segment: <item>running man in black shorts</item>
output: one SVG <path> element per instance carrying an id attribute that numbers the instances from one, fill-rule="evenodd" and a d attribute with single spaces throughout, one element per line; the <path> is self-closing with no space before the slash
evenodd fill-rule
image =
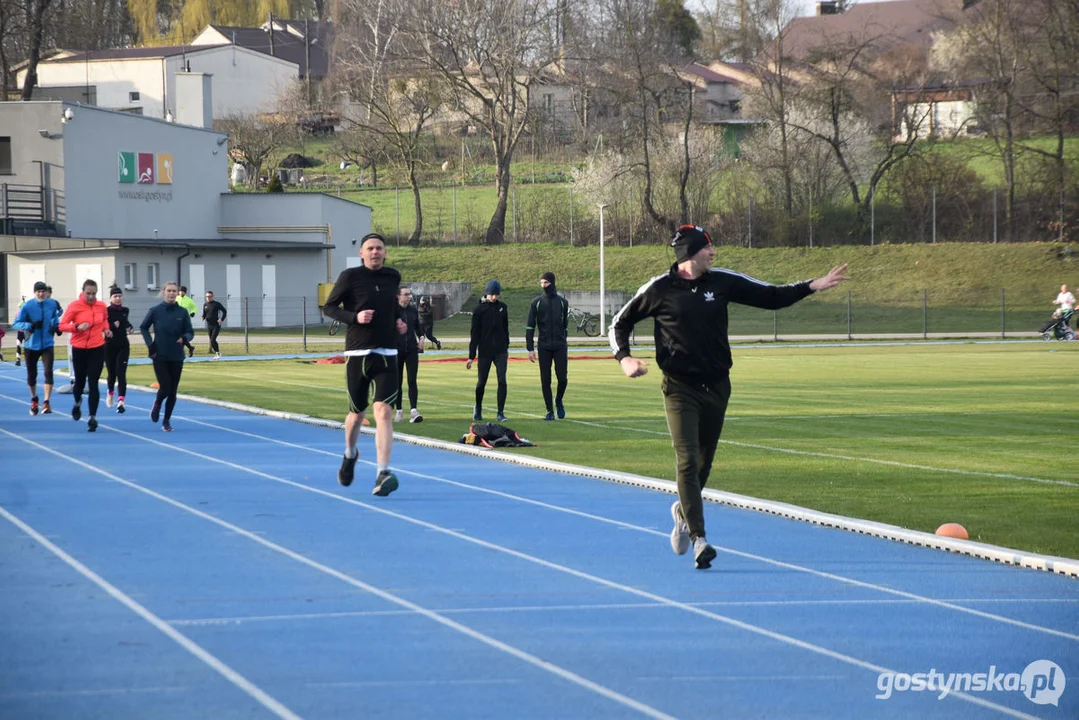
<path id="1" fill-rule="evenodd" d="M 389 469 L 393 437 L 393 408 L 398 392 L 398 336 L 407 330 L 398 301 L 398 291 L 401 279 L 398 271 L 385 265 L 385 241 L 380 235 L 372 233 L 362 238 L 360 254 L 364 265 L 342 271 L 323 308 L 323 313 L 347 326 L 346 345 L 346 371 L 349 411 L 345 421 L 345 453 L 338 474 L 338 482 L 345 487 L 351 485 L 359 454 L 357 444 L 372 387 L 376 432 L 377 475 L 372 494 L 385 497 L 398 488 L 398 479 Z"/>

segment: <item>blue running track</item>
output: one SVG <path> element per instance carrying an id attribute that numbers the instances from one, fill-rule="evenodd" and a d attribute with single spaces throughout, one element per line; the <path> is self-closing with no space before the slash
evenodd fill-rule
<path id="1" fill-rule="evenodd" d="M 668 541 L 671 494 L 398 442 L 392 460 L 402 488 L 387 498 L 372 497 L 374 436 L 364 434 L 355 485 L 337 486 L 341 431 L 181 400 L 169 435 L 147 419 L 150 395 L 131 391 L 126 416 L 101 408 L 97 433 L 70 419 L 70 396 L 54 396 L 54 415 L 30 417 L 23 373 L 0 364 L 0 719 L 73 718 L 550 718 L 1079 718 L 1079 581 L 709 503 L 706 516 L 719 556 L 710 571 L 694 571 L 691 557 L 673 555 Z"/>

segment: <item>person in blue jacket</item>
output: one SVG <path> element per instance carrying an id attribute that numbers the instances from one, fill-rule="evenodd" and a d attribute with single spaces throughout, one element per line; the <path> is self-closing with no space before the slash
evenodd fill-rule
<path id="1" fill-rule="evenodd" d="M 152 422 L 158 422 L 163 400 L 165 404 L 165 413 L 162 425 L 162 431 L 172 432 L 170 419 L 176 403 L 178 388 L 185 358 L 184 345 L 193 339 L 193 330 L 188 312 L 176 302 L 180 287 L 176 282 L 168 281 L 162 289 L 163 302 L 150 308 L 140 327 L 143 338 L 148 348 L 159 387 L 150 415 Z M 155 331 L 151 337 L 151 327 Z"/>
<path id="2" fill-rule="evenodd" d="M 43 414 L 51 414 L 50 402 L 53 389 L 54 335 L 59 335 L 59 319 L 62 312 L 58 302 L 48 296 L 48 287 L 46 283 L 39 281 L 34 284 L 34 298 L 26 301 L 20 308 L 12 325 L 18 331 L 22 331 L 24 335 L 23 351 L 26 361 L 27 382 L 31 397 L 30 415 L 39 414 L 39 398 L 37 394 L 38 359 L 42 361 L 44 372 L 44 402 L 41 410 Z"/>

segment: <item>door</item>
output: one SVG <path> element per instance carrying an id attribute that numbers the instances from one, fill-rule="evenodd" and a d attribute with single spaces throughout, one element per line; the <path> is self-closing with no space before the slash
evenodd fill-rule
<path id="1" fill-rule="evenodd" d="M 19 274 L 19 286 L 20 302 L 33 297 L 33 286 L 37 281 L 45 282 L 45 264 L 21 264 Z"/>
<path id="2" fill-rule="evenodd" d="M 243 319 L 242 315 L 243 307 L 241 280 L 241 264 L 227 264 L 226 269 L 226 307 L 228 314 L 226 321 L 226 327 L 243 327 Z"/>
<path id="3" fill-rule="evenodd" d="M 276 327 L 276 265 L 264 265 L 262 267 L 262 327 Z"/>
<path id="4" fill-rule="evenodd" d="M 98 298 L 101 299 L 103 295 L 106 302 L 108 298 L 108 288 L 102 286 L 102 264 L 87 263 L 89 264 L 75 264 L 75 274 L 76 286 L 72 289 L 75 299 L 81 293 L 83 284 L 87 280 L 92 280 L 96 282 L 98 286 Z M 66 292 L 61 294 L 67 296 Z M 54 287 L 54 295 L 56 294 Z"/>
<path id="5" fill-rule="evenodd" d="M 195 265 L 189 265 L 189 278 L 188 287 L 189 295 L 195 303 L 198 310 L 193 321 L 197 323 L 201 317 L 201 308 L 205 301 L 204 295 L 205 291 L 205 266 L 201 264 Z"/>

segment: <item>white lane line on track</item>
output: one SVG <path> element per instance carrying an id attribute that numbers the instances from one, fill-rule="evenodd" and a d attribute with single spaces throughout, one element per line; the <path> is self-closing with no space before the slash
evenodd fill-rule
<path id="1" fill-rule="evenodd" d="M 110 427 L 101 426 L 108 430 L 158 446 L 344 502 L 470 543 L 609 588 L 694 614 L 850 665 L 877 673 L 893 673 L 897 671 L 790 636 L 590 574 L 382 508 L 213 457 L 181 447 Z M 295 560 L 400 606 L 404 607 L 546 670 L 652 717 L 669 717 L 659 711 L 491 638 L 427 609 L 362 582 L 350 576 L 262 538 L 248 531 L 134 483 L 124 480 L 76 459 L 62 454 L 28 440 L 24 441 L 127 486 L 228 529 Z M 952 692 L 949 696 L 1014 717 L 1035 718 L 1030 715 L 976 696 L 961 692 Z"/>
<path id="2" fill-rule="evenodd" d="M 804 573 L 858 587 L 874 590 L 918 602 L 948 609 L 1007 624 L 1072 640 L 1079 641 L 1079 635 L 1041 626 L 927 597 L 881 585 L 858 580 L 719 545 L 712 545 L 716 550 L 735 556 L 764 563 L 790 570 Z M 631 530 L 667 538 L 669 533 L 508 493 L 403 468 L 393 467 L 396 472 L 495 496 L 615 526 L 622 529 Z M 272 438 L 207 422 L 173 415 L 186 421 L 227 432 L 293 448 L 339 458 L 339 453 Z M 313 492 L 324 493 L 316 488 L 282 479 L 282 481 Z M 366 464 L 375 465 L 369 461 L 360 460 Z M 331 497 L 345 499 L 331 493 Z"/>
<path id="3" fill-rule="evenodd" d="M 36 530 L 0 506 L 0 517 L 8 521 L 48 550 L 70 567 L 99 587 L 112 597 L 204 663 L 278 717 L 290 720 L 300 720 L 298 716 L 281 703 L 220 660 L 171 626 L 36 531 Z M 74 459 L 34 442 L 23 439 L 1 428 L 0 432 L 62 458 L 74 461 Z"/>
<path id="4" fill-rule="evenodd" d="M 928 472 L 1029 482 L 1079 488 L 1079 483 L 1067 481 L 1012 474 L 923 465 L 866 457 L 792 449 L 768 445 L 721 439 L 720 444 L 762 451 L 859 463 L 865 463 Z M 604 429 L 667 437 L 670 432 L 605 423 L 584 421 L 568 418 L 564 422 Z M 331 390 L 340 390 L 340 388 L 264 378 L 258 378 L 232 373 L 229 377 L 263 383 L 270 383 Z M 513 411 L 512 415 L 541 419 L 542 415 Z M 925 413 L 898 414 L 894 417 L 922 417 Z M 854 415 L 853 419 L 864 417 L 893 417 L 886 415 Z M 434 402 L 428 402 L 436 406 L 471 407 Z M 803 416 L 810 420 L 834 416 Z M 731 416 L 728 420 L 740 419 Z M 783 415 L 779 420 L 788 419 Z M 746 417 L 741 420 L 754 419 Z"/>
<path id="5" fill-rule="evenodd" d="M 174 619 L 166 621 L 177 627 L 190 626 L 240 625 L 245 623 L 329 620 L 343 618 L 393 616 L 410 614 L 403 610 L 382 611 L 353 611 L 205 618 Z M 661 603 L 608 603 L 565 605 L 535 605 L 440 608 L 434 610 L 441 614 L 454 615 L 458 614 L 576 612 L 648 609 L 664 607 Z M 899 599 L 873 599 L 869 600 L 749 601 L 711 601 L 687 603 L 692 606 L 702 608 L 735 607 L 840 606 L 875 605 L 913 605 L 920 601 Z M 1079 599 L 974 599 L 953 599 L 948 602 L 994 603 L 1001 602 L 1022 602 L 1026 603 L 1057 602 L 1078 603 Z"/>
<path id="6" fill-rule="evenodd" d="M 289 558 L 442 625 L 560 678 L 647 716 L 659 720 L 675 720 L 667 714 L 570 671 L 443 616 L 412 602 L 359 580 L 289 549 L 260 537 L 256 534 L 154 491 L 95 467 L 87 463 L 0 428 L 1 433 L 142 493 L 224 528 Z M 32 529 L 0 507 L 0 514 L 60 557 L 129 607 L 251 694 L 258 693 L 264 705 L 283 718 L 299 718 L 218 660 L 211 656 L 166 623 L 153 615 Z M 203 458 L 210 457 L 113 428 L 108 428 L 115 432 Z M 243 470 L 240 466 L 221 461 L 226 465 Z M 264 477 L 277 479 L 262 473 L 248 471 Z"/>

